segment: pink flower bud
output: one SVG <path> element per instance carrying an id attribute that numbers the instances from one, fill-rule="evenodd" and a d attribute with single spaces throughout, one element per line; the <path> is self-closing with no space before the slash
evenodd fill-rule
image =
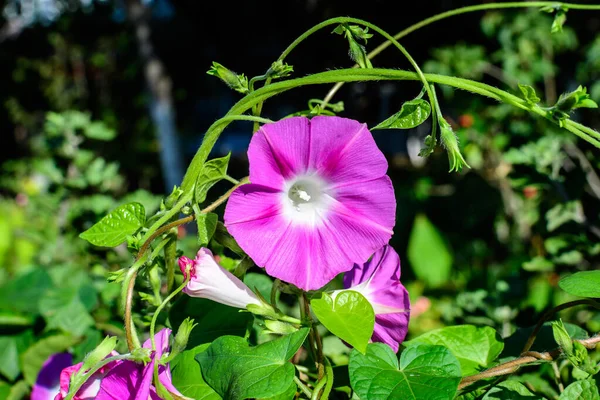
<path id="1" fill-rule="evenodd" d="M 209 299 L 232 307 L 241 308 L 245 308 L 251 303 L 262 307 L 262 304 L 255 294 L 239 279 L 219 265 L 214 258 L 212 253 L 209 249 L 201 248 L 198 252 L 190 272 L 191 276 L 190 280 L 183 291 L 190 296 Z M 182 265 L 186 266 L 192 261 L 185 257 L 179 259 L 180 269 Z"/>

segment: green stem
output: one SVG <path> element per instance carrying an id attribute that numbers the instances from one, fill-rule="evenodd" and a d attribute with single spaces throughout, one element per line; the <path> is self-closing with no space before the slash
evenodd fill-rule
<path id="1" fill-rule="evenodd" d="M 232 116 L 241 114 L 261 102 L 276 95 L 300 86 L 341 82 L 375 81 L 388 80 L 420 80 L 416 73 L 408 71 L 391 69 L 349 69 L 344 69 L 327 71 L 307 76 L 274 83 L 258 89 L 244 97 L 233 106 L 225 117 L 217 121 L 208 129 L 203 142 L 193 159 L 183 180 L 182 189 L 187 192 L 193 187 L 194 181 L 209 153 Z M 445 85 L 464 90 L 510 104 L 516 107 L 533 113 L 548 119 L 547 113 L 538 106 L 530 105 L 524 100 L 505 91 L 489 85 L 466 79 L 435 74 L 423 74 L 428 82 Z M 585 132 L 580 129 L 580 124 L 569 120 L 565 120 L 565 129 L 569 130 L 600 149 L 600 134 L 588 128 Z"/>
<path id="2" fill-rule="evenodd" d="M 312 393 L 310 389 L 296 376 L 294 374 L 294 381 L 304 394 L 309 398 L 313 397 L 312 396 Z"/>
<path id="3" fill-rule="evenodd" d="M 124 319 L 126 339 L 129 350 L 130 352 L 141 346 L 132 318 L 133 296 L 133 291 L 135 284 L 135 282 L 139 268 L 146 262 L 146 257 L 142 256 L 137 260 L 128 271 L 122 286 L 121 303 L 124 307 Z"/>
<path id="4" fill-rule="evenodd" d="M 323 392 L 322 399 L 328 399 L 333 387 L 334 381 L 334 375 L 332 366 L 329 360 L 328 360 L 326 356 L 324 359 L 325 363 L 325 369 L 327 378 L 328 378 Z"/>
<path id="5" fill-rule="evenodd" d="M 408 52 L 397 40 L 384 30 L 375 25 L 363 20 L 349 17 L 338 17 L 329 19 L 318 24 L 308 30 L 301 35 L 284 50 L 277 61 L 283 61 L 296 46 L 313 34 L 322 29 L 328 26 L 349 23 L 362 25 L 371 29 L 381 35 L 396 47 L 405 57 L 410 63 L 415 70 L 419 78 L 428 92 L 428 95 L 433 107 L 434 98 L 426 78 L 416 62 Z M 262 101 L 256 107 L 255 115 L 259 116 L 262 109 Z M 269 82 L 264 85 L 268 86 Z M 327 104 L 326 100 L 323 104 Z"/>
<path id="6" fill-rule="evenodd" d="M 95 365 L 87 372 L 82 376 L 78 378 L 74 384 L 70 388 L 65 400 L 72 400 L 79 390 L 92 375 L 105 366 L 111 362 L 121 360 L 132 360 L 133 356 L 130 354 L 126 354 L 122 355 L 118 355 L 107 358 L 103 360 Z"/>
<path id="7" fill-rule="evenodd" d="M 269 119 L 257 116 L 245 115 L 228 115 L 218 120 L 223 123 L 226 122 L 235 121 L 239 120 L 240 121 L 253 121 L 259 123 L 268 124 L 266 123 L 271 123 L 275 122 Z"/>
<path id="8" fill-rule="evenodd" d="M 175 296 L 184 289 L 188 282 L 189 278 L 189 273 L 188 278 L 184 279 L 183 283 L 168 296 L 159 306 L 154 313 L 150 326 L 150 335 L 152 347 L 152 351 L 156 351 L 156 345 L 154 336 L 155 332 L 156 322 L 159 315 L 162 310 L 171 300 Z"/>
<path id="9" fill-rule="evenodd" d="M 550 6 L 565 6 L 571 9 L 586 10 L 600 10 L 600 6 L 594 5 L 577 4 L 545 1 L 540 2 L 520 2 L 490 3 L 464 7 L 444 12 L 425 19 L 399 32 L 392 37 L 398 40 L 419 29 L 438 21 L 451 17 L 472 12 L 498 9 L 521 8 L 541 7 Z M 392 44 L 392 42 L 387 40 L 368 53 L 367 57 L 371 60 Z M 329 103 L 337 92 L 343 86 L 345 82 L 339 82 L 330 90 L 324 99 L 324 103 Z M 357 64 L 352 68 L 359 68 Z"/>
<path id="10" fill-rule="evenodd" d="M 323 397 L 319 396 L 320 393 L 323 388 L 328 380 L 328 376 L 326 374 L 315 386 L 312 393 L 311 400 L 318 400 L 322 398 Z"/>

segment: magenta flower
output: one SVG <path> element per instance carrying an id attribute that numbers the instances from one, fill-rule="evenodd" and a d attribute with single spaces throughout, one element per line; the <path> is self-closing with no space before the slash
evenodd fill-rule
<path id="1" fill-rule="evenodd" d="M 95 399 L 100 388 L 100 383 L 109 370 L 117 365 L 120 361 L 115 361 L 108 364 L 96 372 L 86 381 L 73 398 L 75 400 L 91 400 Z M 81 369 L 82 363 L 79 363 L 65 368 L 60 373 L 60 386 L 58 390 L 54 392 L 55 394 L 54 400 L 62 400 L 67 396 L 69 389 L 72 375 Z M 112 352 L 109 356 L 117 355 L 117 352 Z"/>
<path id="2" fill-rule="evenodd" d="M 387 245 L 376 252 L 370 260 L 364 264 L 358 264 L 350 271 L 344 274 L 344 288 L 359 292 L 371 303 L 375 313 L 375 323 L 374 332 L 371 339 L 374 342 L 381 342 L 387 344 L 397 353 L 399 345 L 404 339 L 407 333 L 410 313 L 410 302 L 407 290 L 400 282 L 400 258 L 391 246 Z"/>
<path id="3" fill-rule="evenodd" d="M 68 353 L 57 353 L 49 357 L 44 363 L 38 375 L 36 382 L 33 387 L 30 400 L 53 400 L 59 391 L 60 389 L 60 381 L 61 371 L 72 364 L 72 356 Z"/>
<path id="4" fill-rule="evenodd" d="M 232 307 L 241 308 L 245 308 L 250 304 L 262 305 L 256 295 L 239 279 L 219 265 L 214 258 L 212 253 L 209 249 L 201 248 L 198 252 L 194 260 L 192 260 L 184 256 L 179 258 L 179 267 L 186 278 L 186 271 L 189 270 L 191 277 L 183 292 L 193 297 L 206 298 Z"/>
<path id="5" fill-rule="evenodd" d="M 128 360 L 120 360 L 111 362 L 95 373 L 85 383 L 75 396 L 73 400 L 123 400 L 127 399 L 138 400 L 161 400 L 152 384 L 154 365 L 169 348 L 169 338 L 171 330 L 166 328 L 155 334 L 156 351 L 151 354 L 151 361 L 145 365 Z M 60 377 L 60 389 L 57 388 L 55 400 L 64 400 L 69 390 L 71 376 L 81 368 L 82 362 L 62 370 Z M 160 383 L 169 391 L 180 397 L 185 399 L 172 384 L 170 370 L 168 365 L 159 365 L 158 370 Z M 151 349 L 151 342 L 149 338 L 143 345 L 144 348 Z M 110 356 L 118 355 L 114 351 Z"/>
<path id="6" fill-rule="evenodd" d="M 160 400 L 155 388 L 152 384 L 154 365 L 161 357 L 165 353 L 169 352 L 169 337 L 171 333 L 170 329 L 164 328 L 154 336 L 156 344 L 156 351 L 151 354 L 151 361 L 145 365 L 128 360 L 122 361 L 108 371 L 100 383 L 99 391 L 95 400 L 121 400 L 125 399 L 140 400 Z M 158 365 L 158 375 L 160 383 L 170 392 L 180 397 L 183 397 L 172 384 L 172 380 L 169 365 Z M 143 345 L 144 348 L 152 349 L 150 338 Z"/>
<path id="7" fill-rule="evenodd" d="M 341 272 L 351 270 L 353 263 L 364 263 L 372 253 L 389 241 L 395 221 L 395 197 L 390 179 L 386 176 L 387 161 L 376 145 L 366 125 L 346 118 L 320 116 L 312 118 L 295 117 L 264 125 L 252 138 L 248 151 L 251 184 L 240 186 L 230 197 L 225 212 L 225 225 L 245 252 L 271 275 L 305 290 L 319 289 Z"/>

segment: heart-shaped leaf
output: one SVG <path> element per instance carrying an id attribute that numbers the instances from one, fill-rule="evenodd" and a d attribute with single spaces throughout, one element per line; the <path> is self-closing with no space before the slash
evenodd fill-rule
<path id="1" fill-rule="evenodd" d="M 376 400 L 398 399 L 409 400 L 450 400 L 454 398 L 461 378 L 460 363 L 447 348 L 441 346 L 425 345 L 418 345 L 407 348 L 402 354 L 399 363 L 394 353 L 389 346 L 381 343 L 373 343 L 368 345 L 365 356 L 357 351 L 352 351 L 349 364 L 349 374 L 352 387 L 361 399 Z"/>
<path id="2" fill-rule="evenodd" d="M 358 292 L 350 290 L 345 290 L 340 292 L 333 298 L 327 294 L 322 294 L 322 297 L 311 300 L 311 304 L 313 311 L 321 323 L 332 333 L 352 346 L 359 351 L 364 354 L 369 340 L 373 333 L 375 320 L 375 316 L 373 308 L 369 302 L 363 295 Z"/>
<path id="3" fill-rule="evenodd" d="M 145 210 L 142 204 L 136 202 L 132 202 L 118 207 L 105 216 L 90 228 L 78 236 L 96 246 L 113 247 L 117 246 L 125 241 L 127 236 L 136 232 L 145 222 Z"/>
<path id="4" fill-rule="evenodd" d="M 584 380 L 577 381 L 569 385 L 560 396 L 558 400 L 596 400 L 600 398 L 598 387 L 593 380 L 588 379 Z"/>
<path id="5" fill-rule="evenodd" d="M 600 270 L 594 271 L 584 271 L 573 274 L 561 279 L 559 282 L 559 286 L 566 292 L 574 296 L 587 297 L 600 298 Z"/>
<path id="6" fill-rule="evenodd" d="M 428 332 L 410 341 L 402 343 L 408 347 L 415 345 L 422 344 L 441 345 L 448 348 L 459 361 L 461 365 L 462 375 L 469 375 L 477 372 L 482 367 L 487 367 L 502 351 L 505 346 L 494 329 L 490 327 L 478 327 L 471 325 L 458 325 L 439 329 Z"/>
<path id="7" fill-rule="evenodd" d="M 251 398 L 266 398 L 276 396 L 287 392 L 292 384 L 295 373 L 294 366 L 288 361 L 301 346 L 309 332 L 309 328 L 303 328 L 295 333 L 267 342 L 255 347 L 250 347 L 244 338 L 229 336 L 223 336 L 215 340 L 206 350 L 195 357 L 199 364 L 206 382 L 220 395 L 224 398 L 232 400 L 241 400 Z"/>
<path id="8" fill-rule="evenodd" d="M 203 379 L 200 366 L 195 360 L 195 356 L 208 348 L 209 344 L 203 344 L 181 353 L 170 363 L 170 367 L 172 375 L 172 383 L 183 395 L 190 397 L 196 400 L 220 400 L 222 399 Z"/>
<path id="9" fill-rule="evenodd" d="M 426 100 L 420 99 L 415 99 L 405 102 L 402 106 L 400 111 L 383 121 L 372 129 L 408 129 L 413 128 L 423 123 L 429 116 L 431 112 L 431 106 Z"/>

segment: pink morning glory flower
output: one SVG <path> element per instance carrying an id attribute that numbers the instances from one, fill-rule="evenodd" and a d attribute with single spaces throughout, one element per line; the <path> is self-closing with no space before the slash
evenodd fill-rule
<path id="1" fill-rule="evenodd" d="M 109 363 L 94 374 L 85 383 L 74 398 L 74 400 L 122 400 L 126 399 L 139 400 L 161 400 L 152 384 L 154 365 L 169 348 L 169 338 L 171 330 L 166 328 L 155 334 L 156 351 L 152 353 L 150 362 L 145 365 L 128 360 L 120 360 Z M 70 367 L 63 369 L 60 375 L 60 385 L 55 400 L 64 400 L 69 390 L 71 376 L 81 368 L 82 362 Z M 160 382 L 168 391 L 180 397 L 185 399 L 172 384 L 169 365 L 159 365 L 158 372 Z M 143 348 L 152 349 L 151 340 L 149 339 L 143 344 Z M 118 355 L 115 351 L 110 356 Z"/>
<path id="2" fill-rule="evenodd" d="M 100 383 L 101 381 L 111 368 L 115 367 L 120 361 L 115 361 L 108 364 L 96 372 L 86 381 L 73 398 L 75 400 L 91 400 L 95 399 L 100 388 Z M 80 370 L 82 363 L 80 363 L 64 368 L 60 373 L 60 387 L 54 392 L 55 394 L 54 400 L 63 400 L 67 395 L 69 390 L 71 377 Z M 119 353 L 113 352 L 108 357 L 116 355 Z"/>
<path id="3" fill-rule="evenodd" d="M 53 400 L 60 389 L 60 376 L 62 370 L 72 365 L 72 356 L 68 353 L 57 353 L 48 358 L 43 365 L 38 375 L 36 382 L 33 387 L 31 395 L 31 400 Z"/>
<path id="4" fill-rule="evenodd" d="M 344 275 L 344 287 L 362 294 L 371 304 L 375 313 L 375 323 L 374 332 L 371 339 L 374 342 L 381 342 L 387 344 L 397 353 L 399 345 L 404 339 L 407 333 L 410 313 L 410 303 L 408 293 L 404 286 L 400 283 L 400 258 L 391 246 L 387 245 L 377 251 L 369 261 L 363 264 L 356 264 L 353 269 Z"/>
<path id="5" fill-rule="evenodd" d="M 209 299 L 229 306 L 244 309 L 250 304 L 254 304 L 262 306 L 262 304 L 255 294 L 239 279 L 219 265 L 214 258 L 212 252 L 206 248 L 201 248 L 198 252 L 194 260 L 192 260 L 184 256 L 179 258 L 179 265 L 182 272 L 187 278 L 186 273 L 189 270 L 191 276 L 189 281 L 183 291 L 190 296 Z"/>
<path id="6" fill-rule="evenodd" d="M 252 137 L 248 152 L 250 167 L 250 183 L 236 189 L 228 201 L 224 217 L 226 227 L 246 253 L 261 267 L 265 267 L 268 274 L 305 290 L 319 289 L 340 273 L 350 270 L 354 263 L 363 263 L 379 248 L 389 241 L 395 221 L 396 203 L 392 184 L 386 173 L 388 165 L 384 155 L 377 147 L 366 125 L 350 119 L 326 116 L 318 116 L 313 118 L 295 117 L 264 125 Z"/>
<path id="7" fill-rule="evenodd" d="M 99 390 L 96 400 L 121 400 L 125 399 L 140 400 L 160 400 L 155 388 L 152 384 L 154 365 L 161 357 L 165 353 L 169 352 L 169 338 L 171 333 L 170 329 L 164 328 L 154 336 L 156 344 L 156 351 L 151 354 L 151 361 L 145 365 L 128 360 L 121 361 L 108 372 L 101 381 Z M 158 377 L 161 384 L 170 392 L 180 397 L 183 397 L 172 384 L 172 380 L 169 365 L 159 365 L 158 370 Z M 152 349 L 150 338 L 143 345 L 144 348 Z"/>

